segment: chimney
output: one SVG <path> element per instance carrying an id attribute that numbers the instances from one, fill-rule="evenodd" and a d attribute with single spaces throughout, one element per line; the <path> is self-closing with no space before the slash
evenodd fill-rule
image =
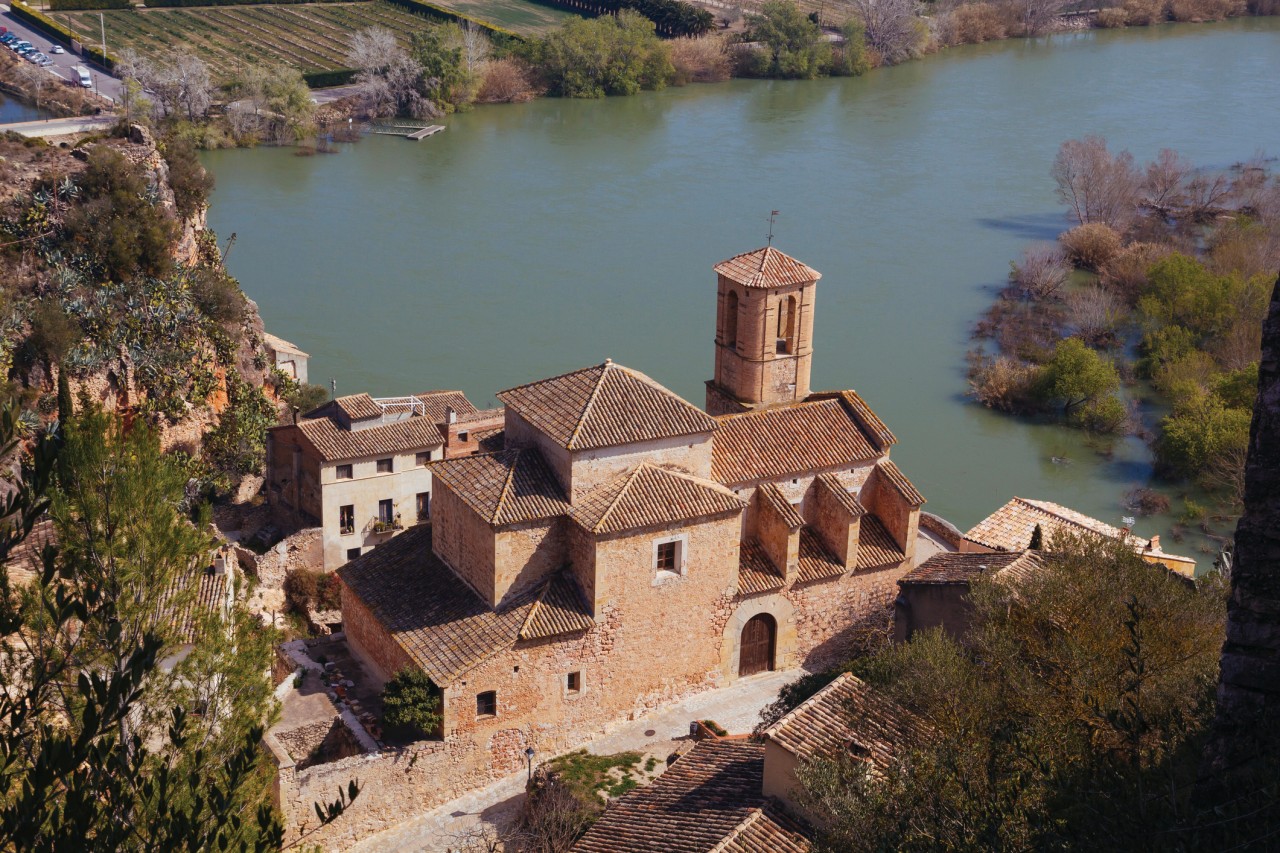
<path id="1" fill-rule="evenodd" d="M 296 425 L 298 422 L 300 411 L 299 407 L 294 406 L 292 409 L 292 423 Z"/>
<path id="2" fill-rule="evenodd" d="M 446 407 L 445 418 L 447 424 L 455 424 L 457 421 L 457 413 L 453 407 L 449 406 Z"/>

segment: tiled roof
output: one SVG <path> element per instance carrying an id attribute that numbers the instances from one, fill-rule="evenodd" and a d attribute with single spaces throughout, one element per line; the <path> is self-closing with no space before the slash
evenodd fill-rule
<path id="1" fill-rule="evenodd" d="M 579 594 L 577 586 L 563 571 L 541 588 L 529 611 L 528 615 L 519 632 L 520 640 L 541 639 L 589 630 L 594 624 Z"/>
<path id="2" fill-rule="evenodd" d="M 737 283 L 747 287 L 766 289 L 818 281 L 822 274 L 771 246 L 735 256 L 714 265 L 714 271 Z"/>
<path id="3" fill-rule="evenodd" d="M 496 428 L 474 432 L 471 437 L 477 442 L 480 453 L 496 453 L 505 449 L 505 428 Z"/>
<path id="4" fill-rule="evenodd" d="M 1125 537 L 1124 531 L 1064 506 L 1052 502 L 1031 500 L 1015 497 L 964 534 L 966 539 L 989 548 L 1004 551 L 1018 551 L 1028 547 L 1037 523 L 1041 526 L 1044 545 L 1048 547 L 1057 533 L 1062 530 L 1074 535 L 1089 534 L 1113 538 Z M 1195 560 L 1153 549 L 1150 541 L 1130 534 L 1126 538 L 1132 548 L 1146 560 L 1163 563 L 1169 568 L 1186 573 L 1194 572 Z"/>
<path id="5" fill-rule="evenodd" d="M 335 398 L 333 402 L 352 420 L 361 420 L 371 418 L 381 417 L 383 411 L 368 393 L 362 393 Z"/>
<path id="6" fill-rule="evenodd" d="M 739 595 L 752 595 L 779 590 L 785 586 L 784 578 L 773 565 L 760 544 L 754 540 L 741 543 L 737 589 Z"/>
<path id="7" fill-rule="evenodd" d="M 847 570 L 827 548 L 814 531 L 808 527 L 803 527 L 800 532 L 799 555 L 797 574 L 797 581 L 802 583 L 835 577 L 844 574 Z"/>
<path id="8" fill-rule="evenodd" d="M 434 479 L 444 484 L 492 526 L 550 518 L 568 513 L 570 507 L 556 478 L 536 449 L 513 449 L 500 452 L 464 457 L 432 463 L 430 467 Z"/>
<path id="9" fill-rule="evenodd" d="M 884 477 L 886 481 L 909 505 L 917 507 L 925 503 L 925 498 L 905 476 L 892 460 L 885 459 L 877 463 L 876 468 L 880 475 Z"/>
<path id="10" fill-rule="evenodd" d="M 741 512 L 747 504 L 719 484 L 672 471 L 644 462 L 632 471 L 598 487 L 576 502 L 572 516 L 577 523 L 592 534 L 607 534 L 732 512 Z"/>
<path id="11" fill-rule="evenodd" d="M 425 392 L 414 396 L 424 404 L 426 419 L 437 424 L 445 422 L 447 415 L 446 408 L 452 408 L 459 417 L 475 413 L 477 410 L 461 391 L 440 390 Z"/>
<path id="12" fill-rule="evenodd" d="M 206 567 L 198 567 L 186 574 L 176 577 L 162 596 L 159 607 L 162 612 L 168 611 L 176 639 L 183 643 L 194 643 L 204 626 L 206 618 L 212 613 L 222 613 L 226 605 L 226 573 L 217 573 Z"/>
<path id="13" fill-rule="evenodd" d="M 700 742 L 648 786 L 629 793 L 610 806 L 571 849 L 577 853 L 709 853 L 713 851 L 766 849 L 775 853 L 804 853 L 810 844 L 785 818 L 780 820 L 763 794 L 764 745 L 740 740 L 709 740 Z M 768 847 L 728 846 L 736 843 L 749 845 L 768 839 Z"/>
<path id="14" fill-rule="evenodd" d="M 274 352 L 304 356 L 305 357 L 309 355 L 294 344 L 270 333 L 263 332 L 263 343 Z"/>
<path id="15" fill-rule="evenodd" d="M 797 509 L 790 503 L 777 485 L 773 483 L 767 483 L 757 488 L 756 493 L 760 499 L 767 503 L 787 526 L 794 530 L 803 527 L 805 522 Z"/>
<path id="16" fill-rule="evenodd" d="M 825 473 L 817 476 L 815 482 L 816 487 L 831 495 L 852 518 L 859 518 L 867 514 L 867 510 L 860 502 L 839 480 L 834 474 Z"/>
<path id="17" fill-rule="evenodd" d="M 569 616 L 576 589 L 571 598 L 563 586 L 573 581 L 561 574 L 500 611 L 493 610 L 432 553 L 430 526 L 418 525 L 338 569 L 341 580 L 369 609 L 385 631 L 438 686 L 447 686 L 500 650 L 511 647 L 527 629 L 528 636 L 549 637 L 559 628 L 581 631 L 582 619 Z M 548 609 L 530 617 L 540 603 Z"/>
<path id="18" fill-rule="evenodd" d="M 885 770 L 904 749 L 928 736 L 929 728 L 921 719 L 850 674 L 845 673 L 785 716 L 764 733 L 767 738 L 802 759 L 831 758 L 843 752 L 867 760 L 879 771 Z"/>
<path id="19" fill-rule="evenodd" d="M 718 417 L 719 427 L 714 437 L 713 476 L 722 483 L 739 483 L 760 479 L 771 479 L 837 467 L 859 461 L 874 459 L 880 455 L 837 400 L 831 399 L 765 409 L 753 412 Z"/>
<path id="20" fill-rule="evenodd" d="M 602 364 L 503 391 L 497 395 L 504 403 L 561 446 L 571 450 L 594 449 L 664 438 L 710 432 L 717 427 L 714 419 L 641 373 L 607 361 Z"/>
<path id="21" fill-rule="evenodd" d="M 946 552 L 935 555 L 906 574 L 897 582 L 901 585 L 934 584 L 968 584 L 975 577 L 989 570 L 996 571 L 1005 570 L 1020 562 L 1039 564 L 1039 558 L 1031 551 L 1016 552 L 993 552 L 971 553 Z"/>
<path id="22" fill-rule="evenodd" d="M 346 430 L 328 416 L 298 421 L 296 428 L 315 449 L 324 461 L 330 461 L 438 448 L 443 443 L 436 425 L 426 418 L 413 417 L 387 424 L 355 430 Z"/>
<path id="23" fill-rule="evenodd" d="M 897 442 L 896 437 L 856 391 L 852 390 L 829 392 L 818 392 L 810 395 L 807 400 L 837 399 L 841 400 L 872 444 L 881 450 L 886 450 Z"/>
<path id="24" fill-rule="evenodd" d="M 869 514 L 861 518 L 860 527 L 857 568 L 864 569 L 895 564 L 905 559 L 906 555 L 881 521 L 875 515 Z"/>

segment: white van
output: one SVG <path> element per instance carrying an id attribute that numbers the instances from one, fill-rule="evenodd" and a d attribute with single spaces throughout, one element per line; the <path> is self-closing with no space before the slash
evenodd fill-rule
<path id="1" fill-rule="evenodd" d="M 74 70 L 78 77 L 79 83 L 83 88 L 93 88 L 93 81 L 89 70 L 83 66 L 76 66 Z"/>

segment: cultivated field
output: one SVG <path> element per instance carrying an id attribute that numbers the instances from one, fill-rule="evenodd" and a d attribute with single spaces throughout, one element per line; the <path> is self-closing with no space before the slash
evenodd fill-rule
<path id="1" fill-rule="evenodd" d="M 143 56 L 163 56 L 185 46 L 210 63 L 218 77 L 228 76 L 247 63 L 285 62 L 307 72 L 343 68 L 351 34 L 368 26 L 381 26 L 392 30 L 407 47 L 410 33 L 428 27 L 432 22 L 399 6 L 376 0 L 369 2 L 267 6 L 234 6 L 108 11 L 104 14 L 108 53 L 131 47 Z M 521 0 L 447 0 L 439 4 L 521 33 L 534 35 L 554 27 L 571 15 Z M 49 13 L 76 32 L 83 34 L 88 43 L 97 44 L 100 37 L 99 11 Z"/>

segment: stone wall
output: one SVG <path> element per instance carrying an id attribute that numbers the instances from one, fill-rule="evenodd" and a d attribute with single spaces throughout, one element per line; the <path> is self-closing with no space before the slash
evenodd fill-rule
<path id="1" fill-rule="evenodd" d="M 492 607 L 495 602 L 495 579 L 494 575 L 495 537 L 493 529 L 443 482 L 437 484 L 432 511 L 432 540 L 434 552 Z"/>
<path id="2" fill-rule="evenodd" d="M 287 574 L 298 569 L 319 570 L 323 567 L 322 538 L 322 530 L 317 527 L 300 530 L 285 538 L 261 555 L 257 555 L 254 561 L 257 576 L 262 586 L 277 589 L 281 587 Z"/>
<path id="3" fill-rule="evenodd" d="M 354 595 L 344 581 L 341 586 L 341 595 L 343 627 L 351 651 L 377 680 L 384 682 L 412 663 L 408 656 L 359 598 Z"/>
<path id="4" fill-rule="evenodd" d="M 564 565 L 567 555 L 567 542 L 564 528 L 568 522 L 562 518 L 547 521 L 508 526 L 492 533 L 494 556 L 492 587 L 495 601 L 491 601 L 491 606 L 501 606 L 527 591 Z"/>

